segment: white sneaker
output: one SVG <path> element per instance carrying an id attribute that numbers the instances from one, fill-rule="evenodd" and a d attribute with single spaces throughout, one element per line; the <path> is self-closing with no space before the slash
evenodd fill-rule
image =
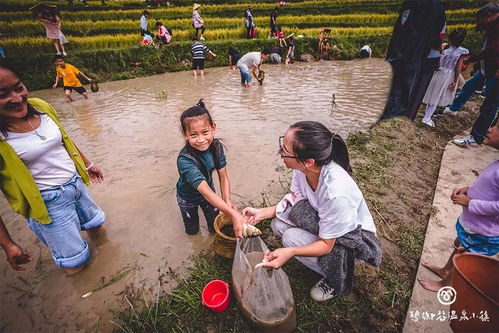
<path id="1" fill-rule="evenodd" d="M 67 56 L 67 53 L 65 52 L 62 53 L 63 56 Z"/>
<path id="2" fill-rule="evenodd" d="M 60 55 L 61 55 L 61 52 L 60 51 L 55 54 Z"/>
<path id="3" fill-rule="evenodd" d="M 421 122 L 426 125 L 431 127 L 435 127 L 435 125 L 434 121 L 430 119 L 428 120 L 422 119 L 422 121 Z"/>
<path id="4" fill-rule="evenodd" d="M 334 289 L 326 282 L 326 277 L 323 277 L 310 291 L 310 295 L 314 300 L 318 302 L 322 302 L 330 299 L 334 297 L 335 297 Z"/>
<path id="5" fill-rule="evenodd" d="M 453 143 L 459 146 L 460 146 L 467 147 L 465 146 L 472 147 L 476 147 L 480 146 L 475 140 L 473 136 L 471 135 L 465 137 L 459 138 L 452 140 Z"/>
<path id="6" fill-rule="evenodd" d="M 202 35 L 200 38 L 201 41 L 204 41 L 205 39 Z"/>
<path id="7" fill-rule="evenodd" d="M 454 116 L 458 115 L 457 114 L 457 111 L 454 111 L 452 110 L 448 107 L 446 107 L 443 112 L 443 114 L 448 114 Z"/>

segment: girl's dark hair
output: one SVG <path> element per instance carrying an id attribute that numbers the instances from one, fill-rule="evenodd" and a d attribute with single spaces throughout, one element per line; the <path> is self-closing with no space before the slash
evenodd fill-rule
<path id="1" fill-rule="evenodd" d="M 158 21 L 158 22 L 155 23 L 155 26 L 158 27 L 164 25 L 162 23 Z"/>
<path id="2" fill-rule="evenodd" d="M 8 134 L 7 131 L 9 126 L 7 122 L 0 115 L 0 131 L 5 138 L 9 135 Z M 27 115 L 22 119 L 27 119 L 31 116 L 37 114 L 37 115 L 42 114 L 38 111 L 28 103 L 27 105 L 28 109 Z M 3 62 L 0 62 L 0 69 L 4 69 L 9 71 L 13 73 L 14 75 L 20 79 L 21 79 L 20 75 L 14 70 L 9 67 L 11 66 L 9 66 Z"/>
<path id="3" fill-rule="evenodd" d="M 339 165 L 351 175 L 352 171 L 349 161 L 349 157 L 346 144 L 340 136 L 330 131 L 321 123 L 313 121 L 303 121 L 294 124 L 290 128 L 293 132 L 293 151 L 299 161 L 303 162 L 309 159 L 314 159 L 317 166 L 323 166 L 333 161 Z"/>
<path id="4" fill-rule="evenodd" d="M 191 107 L 182 113 L 180 119 L 182 130 L 182 132 L 186 132 L 189 121 L 189 118 L 192 118 L 201 116 L 205 115 L 211 127 L 214 123 L 210 114 L 206 108 L 202 98 L 200 99 L 196 105 L 192 107 Z"/>
<path id="5" fill-rule="evenodd" d="M 202 98 L 200 99 L 196 105 L 188 109 L 182 113 L 180 119 L 183 133 L 185 133 L 187 129 L 189 121 L 189 118 L 192 118 L 201 116 L 205 116 L 211 127 L 214 123 L 210 114 L 206 108 Z M 208 149 L 213 153 L 214 157 L 215 165 L 219 165 L 220 160 L 222 152 L 223 143 L 219 140 L 215 138 Z M 199 151 L 193 148 L 186 141 L 187 152 L 197 160 L 199 165 L 204 165 L 200 159 L 199 155 Z"/>
<path id="6" fill-rule="evenodd" d="M 466 30 L 461 28 L 459 28 L 454 30 L 450 33 L 449 38 L 450 41 L 453 46 L 458 47 L 462 45 L 466 36 Z"/>

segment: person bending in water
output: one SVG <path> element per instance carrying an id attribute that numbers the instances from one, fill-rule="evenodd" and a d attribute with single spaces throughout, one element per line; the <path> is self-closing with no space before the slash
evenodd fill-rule
<path id="1" fill-rule="evenodd" d="M 491 256 L 493 256 L 499 253 L 499 159 L 488 165 L 482 172 L 471 186 L 457 189 L 452 192 L 451 197 L 453 204 L 457 204 L 463 206 L 463 210 L 456 223 L 457 237 L 454 242 L 455 249 L 450 256 L 448 261 L 445 266 L 441 268 L 436 265 L 426 262 L 422 263 L 423 266 L 442 278 L 442 280 L 430 280 L 418 279 L 418 282 L 426 289 L 432 291 L 438 291 L 440 288 L 451 285 L 453 262 L 453 257 L 456 253 L 466 251 Z M 494 126 L 489 129 L 482 143 L 499 150 L 499 121 Z"/>
<path id="2" fill-rule="evenodd" d="M 244 218 L 231 201 L 230 194 L 230 183 L 226 166 L 226 159 L 221 142 L 213 137 L 216 131 L 216 126 L 202 99 L 196 105 L 183 112 L 180 119 L 183 135 L 186 141 L 184 148 L 180 152 L 176 162 L 180 178 L 176 184 L 177 200 L 182 216 L 186 234 L 193 235 L 199 232 L 199 223 L 198 206 L 200 206 L 206 218 L 209 232 L 214 232 L 214 220 L 221 210 L 232 220 L 235 235 L 242 238 L 242 229 L 244 222 Z M 219 177 L 222 197 L 216 195 L 212 173 L 216 169 Z"/>
<path id="3" fill-rule="evenodd" d="M 56 66 L 56 74 L 55 83 L 53 84 L 53 88 L 56 88 L 60 79 L 63 78 L 63 87 L 67 102 L 72 102 L 73 100 L 71 94 L 73 89 L 84 96 L 88 100 L 88 94 L 76 75 L 80 74 L 89 82 L 93 81 L 77 68 L 69 63 L 65 63 L 63 55 L 57 55 L 54 57 Z"/>
<path id="4" fill-rule="evenodd" d="M 277 206 L 262 208 L 247 207 L 243 211 L 249 223 L 255 224 L 265 219 L 274 218 L 271 225 L 273 232 L 282 239 L 283 248 L 265 253 L 265 266 L 278 269 L 294 256 L 304 265 L 323 276 L 321 280 L 311 289 L 310 294 L 313 299 L 320 302 L 338 296 L 347 295 L 352 290 L 355 259 L 363 260 L 374 266 L 379 266 L 381 262 L 381 247 L 376 235 L 376 229 L 371 215 L 361 192 L 357 185 L 350 175 L 351 171 L 347 147 L 340 136 L 331 132 L 321 123 L 310 121 L 302 121 L 291 126 L 283 137 L 279 138 L 279 153 L 286 166 L 293 170 L 291 193 L 285 196 Z"/>
<path id="5" fill-rule="evenodd" d="M 250 68 L 252 73 L 256 80 L 259 80 L 259 72 L 261 69 L 261 65 L 264 61 L 270 57 L 270 52 L 267 48 L 260 52 L 250 52 L 241 57 L 237 63 L 237 65 L 240 71 L 241 79 L 241 84 L 247 87 L 250 87 L 251 79 Z"/>
<path id="6" fill-rule="evenodd" d="M 0 169 L 0 187 L 14 211 L 24 216 L 29 227 L 41 242 L 48 247 L 57 266 L 62 268 L 69 276 L 82 270 L 90 258 L 88 242 L 82 239 L 80 231 L 85 229 L 91 237 L 98 236 L 102 231 L 105 214 L 94 202 L 85 186 L 91 182 L 99 183 L 104 180 L 102 172 L 81 151 L 72 141 L 60 123 L 56 110 L 49 103 L 37 98 L 28 98 L 28 91 L 15 73 L 7 67 L 0 65 L 0 159 L 3 165 Z M 16 270 L 25 270 L 22 265 L 32 261 L 32 255 L 26 252 L 12 240 L 0 217 L 0 246 L 5 250 L 8 263 Z"/>

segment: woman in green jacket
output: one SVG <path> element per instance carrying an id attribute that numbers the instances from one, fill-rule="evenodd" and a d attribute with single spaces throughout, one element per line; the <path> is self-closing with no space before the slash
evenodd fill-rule
<path id="1" fill-rule="evenodd" d="M 0 65 L 0 187 L 14 211 L 25 217 L 31 230 L 50 250 L 56 265 L 64 269 L 67 274 L 72 275 L 83 269 L 90 256 L 89 246 L 80 235 L 81 230 L 88 230 L 90 237 L 100 233 L 105 219 L 105 214 L 93 201 L 84 185 L 91 182 L 98 183 L 103 182 L 103 174 L 95 165 L 86 158 L 71 140 L 59 121 L 57 113 L 51 105 L 42 100 L 28 97 L 28 90 L 13 71 L 6 67 Z M 21 265 L 32 261 L 32 255 L 26 252 L 12 240 L 0 217 L 0 246 L 5 250 L 8 262 L 15 270 L 25 270 Z"/>

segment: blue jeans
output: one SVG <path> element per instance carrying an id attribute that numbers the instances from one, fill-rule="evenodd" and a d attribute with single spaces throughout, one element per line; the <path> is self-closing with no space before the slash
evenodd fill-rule
<path id="1" fill-rule="evenodd" d="M 87 242 L 83 240 L 80 234 L 80 230 L 86 230 L 98 227 L 104 223 L 105 215 L 103 211 L 95 204 L 81 179 L 78 175 L 74 175 L 70 180 L 63 185 L 40 191 L 52 222 L 48 224 L 41 224 L 37 220 L 30 218 L 27 221 L 30 228 L 40 240 L 43 243 L 50 249 L 53 258 L 57 266 L 63 268 L 74 268 L 83 265 L 90 257 L 90 252 Z"/>
<path id="2" fill-rule="evenodd" d="M 466 82 L 458 96 L 454 100 L 451 106 L 448 108 L 453 111 L 458 111 L 468 100 L 473 94 L 477 90 L 481 90 L 485 82 L 485 78 L 481 71 L 477 71 L 472 78 L 471 78 Z"/>
<path id="3" fill-rule="evenodd" d="M 199 233 L 199 221 L 198 206 L 200 206 L 206 219 L 209 232 L 215 232 L 214 225 L 214 221 L 219 212 L 218 208 L 217 208 L 204 199 L 200 203 L 195 203 L 187 201 L 181 198 L 177 194 L 177 202 L 180 209 L 184 224 L 186 234 L 193 235 Z"/>
<path id="4" fill-rule="evenodd" d="M 482 144 L 483 141 L 489 128 L 492 124 L 497 116 L 497 112 L 499 104 L 498 82 L 497 78 L 493 77 L 485 80 L 485 100 L 480 108 L 480 112 L 479 116 L 475 122 L 470 133 L 478 144 Z"/>
<path id="5" fill-rule="evenodd" d="M 251 81 L 251 75 L 247 66 L 243 65 L 242 66 L 238 66 L 238 67 L 240 71 L 241 79 L 241 83 L 244 84 L 249 84 Z"/>

